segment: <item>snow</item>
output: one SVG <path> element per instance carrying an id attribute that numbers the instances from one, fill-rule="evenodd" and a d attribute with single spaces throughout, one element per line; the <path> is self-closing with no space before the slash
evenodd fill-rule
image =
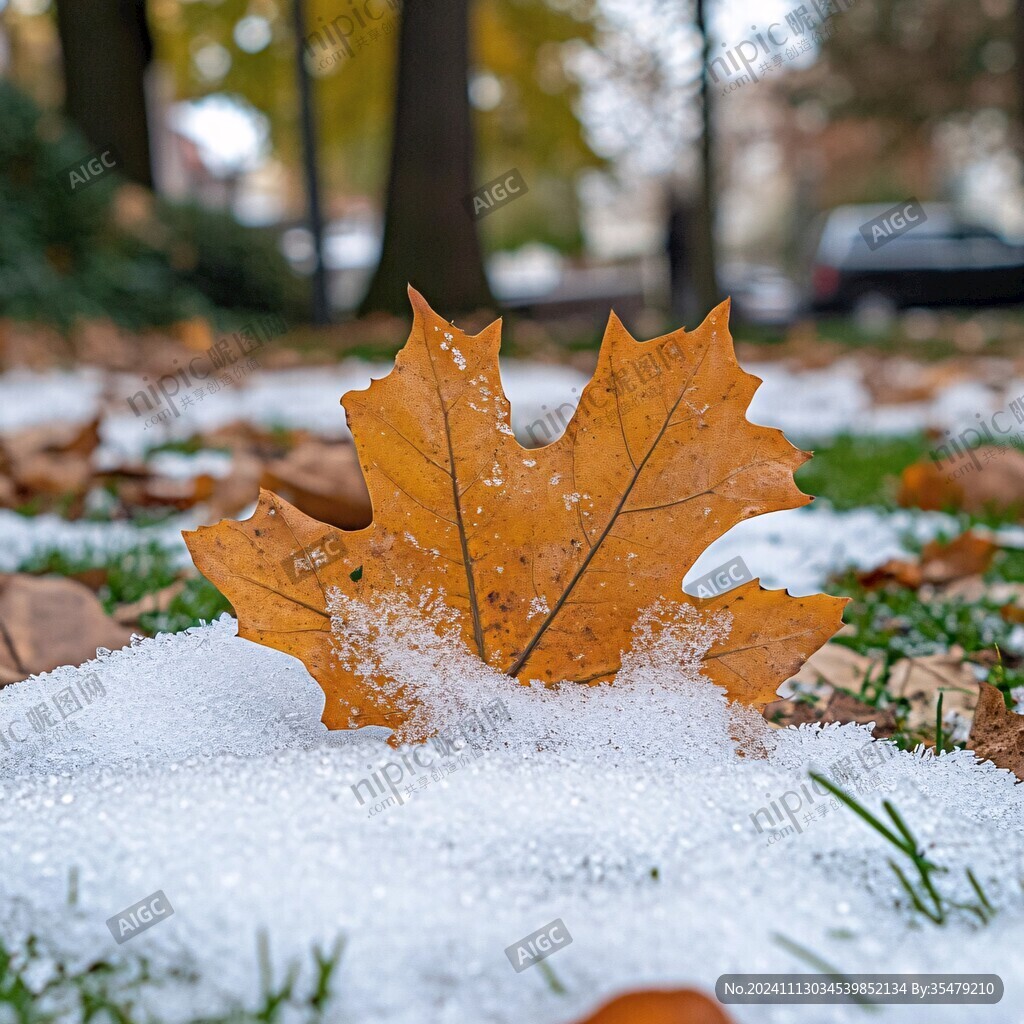
<path id="1" fill-rule="evenodd" d="M 71 423 L 86 423 L 96 415 L 102 392 L 102 375 L 97 371 L 88 369 L 40 372 L 18 369 L 0 374 L 0 431 L 7 432 L 45 425 L 55 420 Z"/>
<path id="2" fill-rule="evenodd" d="M 172 451 L 163 451 L 155 453 L 148 458 L 147 465 L 151 472 L 157 476 L 173 479 L 192 479 L 200 475 L 208 475 L 216 479 L 223 478 L 230 474 L 232 459 L 230 453 L 213 450 L 204 450 L 189 454 Z"/>
<path id="3" fill-rule="evenodd" d="M 113 556 L 154 542 L 175 553 L 183 566 L 191 563 L 181 535 L 181 530 L 194 529 L 201 521 L 192 513 L 172 518 L 156 526 L 140 527 L 124 521 L 103 522 L 84 520 L 70 522 L 52 514 L 25 517 L 8 510 L 0 509 L 0 572 L 13 572 L 34 554 L 51 551 L 59 551 L 71 557 L 94 557 L 99 565 Z"/>
<path id="4" fill-rule="evenodd" d="M 902 510 L 887 512 L 870 508 L 836 511 L 825 501 L 816 501 L 811 507 L 768 513 L 740 523 L 706 548 L 685 578 L 684 583 L 699 579 L 739 555 L 763 586 L 770 589 L 787 588 L 795 597 L 820 592 L 831 575 L 850 567 L 865 569 L 876 567 L 891 558 L 907 557 L 909 538 L 922 543 L 943 533 L 952 536 L 960 532 L 956 520 L 944 514 Z M 1007 542 L 1017 539 L 1015 535 L 1007 534 Z"/>
<path id="5" fill-rule="evenodd" d="M 350 390 L 361 390 L 390 371 L 393 364 L 347 359 L 336 365 L 279 370 L 260 370 L 198 403 L 168 414 L 166 422 L 146 423 L 152 416 L 132 414 L 126 400 L 143 386 L 142 380 L 126 374 L 106 378 L 95 368 L 35 373 L 18 369 L 0 375 L 0 430 L 10 431 L 51 421 L 57 409 L 62 422 L 84 422 L 103 410 L 103 455 L 106 460 L 138 459 L 146 449 L 168 440 L 177 440 L 239 420 L 270 426 L 305 428 L 330 437 L 349 437 L 338 398 Z M 783 362 L 745 364 L 744 369 L 764 380 L 750 404 L 750 420 L 779 428 L 801 443 L 826 440 L 838 434 L 879 435 L 915 433 L 928 428 L 959 430 L 976 426 L 977 417 L 990 415 L 1024 393 L 1024 380 L 1006 379 L 1001 392 L 978 381 L 958 380 L 938 389 L 929 401 L 887 404 L 875 403 L 864 381 L 864 369 L 850 357 L 823 369 L 795 368 Z M 512 427 L 519 438 L 534 436 L 544 444 L 560 435 L 589 378 L 574 368 L 503 358 L 500 379 L 513 408 Z"/>
<path id="6" fill-rule="evenodd" d="M 166 421 L 150 422 L 161 409 L 143 410 L 143 415 L 135 416 L 126 401 L 144 386 L 138 378 L 119 374 L 109 385 L 109 392 L 116 397 L 104 416 L 101 434 L 103 444 L 99 453 L 104 465 L 139 459 L 147 449 L 169 440 L 180 440 L 240 420 L 269 427 L 305 428 L 327 437 L 348 438 L 349 434 L 339 400 L 349 390 L 364 390 L 372 380 L 389 374 L 393 365 L 350 359 L 333 366 L 256 372 L 196 404 L 167 410 Z M 19 371 L 0 375 L 0 400 L 12 396 L 4 411 L 0 429 L 13 430 L 52 418 L 54 409 L 61 409 L 60 419 L 72 422 L 89 420 L 101 407 L 101 388 L 94 370 L 33 376 L 30 387 L 37 389 L 30 402 L 21 392 L 26 386 L 25 375 Z M 577 371 L 555 365 L 502 360 L 501 381 L 514 407 L 513 428 L 520 437 L 526 436 L 527 426 L 543 417 L 585 380 Z M 453 358 L 464 361 L 464 355 L 453 350 Z"/>
<path id="7" fill-rule="evenodd" d="M 298 660 L 237 638 L 233 619 L 146 641 L 0 690 L 0 908 L 8 941 L 36 934 L 45 953 L 73 964 L 144 957 L 161 984 L 147 995 L 149 1009 L 170 1021 L 217 1012 L 258 991 L 256 935 L 266 928 L 278 973 L 343 934 L 347 942 L 330 1020 L 352 1024 L 572 1022 L 615 993 L 640 986 L 694 985 L 711 992 L 720 973 L 811 970 L 775 941 L 784 935 L 848 972 L 995 972 L 1007 986 L 1001 1004 L 970 1012 L 970 1020 L 1010 1024 L 1024 1020 L 1024 919 L 1022 913 L 1024 786 L 964 751 L 940 757 L 899 752 L 880 760 L 868 806 L 891 798 L 936 862 L 950 866 L 939 887 L 969 901 L 963 869 L 972 868 L 1001 912 L 986 929 L 958 916 L 943 929 L 916 920 L 903 904 L 880 837 L 840 806 L 788 833 L 757 831 L 755 814 L 792 794 L 810 807 L 806 773 L 880 748 L 860 726 L 771 730 L 754 714 L 731 708 L 697 670 L 699 658 L 730 620 L 702 621 L 684 610 L 659 633 L 644 619 L 614 687 L 521 688 L 468 655 L 448 631 L 437 632 L 438 600 L 354 606 L 332 594 L 338 659 L 391 676 L 394 699 L 410 699 L 410 728 L 457 728 L 468 719 L 488 723 L 461 765 L 434 743 L 394 750 L 377 729 L 328 734 L 320 723 L 324 694 Z M 864 509 L 840 513 L 821 503 L 750 519 L 710 545 L 686 577 L 696 579 L 740 554 L 762 585 L 811 594 L 839 568 L 872 566 L 905 552 L 905 539 L 955 531 L 955 520 L 939 515 Z M 148 446 L 239 419 L 346 436 L 338 396 L 391 368 L 349 361 L 333 367 L 260 373 L 150 430 L 123 408 L 103 421 L 103 459 L 136 458 Z M 793 371 L 780 364 L 751 368 L 764 379 L 750 416 L 802 437 L 915 430 L 936 420 L 953 426 L 1001 403 L 991 391 L 961 382 L 925 404 L 874 407 L 852 362 L 827 371 Z M 36 550 L 111 553 L 155 539 L 188 561 L 179 533 L 203 517 L 197 509 L 155 528 L 0 514 L 0 570 L 10 571 Z M 102 379 L 84 372 L 0 375 L 0 429 L 91 418 L 101 403 Z M 578 397 L 586 378 L 570 369 L 504 361 L 502 375 L 517 432 Z M 512 971 L 503 949 L 557 917 L 574 939 L 546 962 L 567 991 L 554 993 L 539 970 Z M 123 946 L 115 945 L 105 920 L 158 889 L 165 892 L 176 913 Z M 740 1024 L 862 1020 L 858 1007 L 734 1006 L 729 1011 Z M 884 1020 L 961 1024 L 962 1007 L 885 1008 Z M 224 472 L 223 456 L 159 456 L 168 473 Z M 119 396 L 139 386 L 125 378 Z M 67 902 L 73 876 L 79 899 Z"/>
<path id="8" fill-rule="evenodd" d="M 6 854 L 0 892 L 7 936 L 38 935 L 43 951 L 69 960 L 146 958 L 160 983 L 148 1005 L 170 1021 L 227 1008 L 233 996 L 257 992 L 256 935 L 265 927 L 278 973 L 342 933 L 347 941 L 330 1020 L 382 1024 L 573 1021 L 612 993 L 641 985 L 696 985 L 710 992 L 720 973 L 809 970 L 772 938 L 785 935 L 849 972 L 998 972 L 1007 986 L 1002 1004 L 971 1013 L 970 1020 L 1019 1022 L 1024 998 L 1024 927 L 1021 914 L 1022 796 L 1010 776 L 961 753 L 939 758 L 902 753 L 881 759 L 869 805 L 891 798 L 937 862 L 950 866 L 943 890 L 968 900 L 963 868 L 971 866 L 1001 912 L 987 929 L 958 918 L 943 928 L 918 923 L 894 902 L 899 894 L 880 838 L 840 807 L 776 842 L 752 817 L 773 799 L 798 797 L 809 767 L 826 768 L 874 745 L 862 726 L 770 730 L 752 715 L 729 711 L 720 692 L 697 676 L 694 659 L 728 623 L 678 622 L 661 645 L 643 633 L 616 686 L 545 691 L 516 686 L 441 639 L 424 647 L 416 620 L 393 619 L 368 646 L 425 699 L 441 725 L 500 699 L 510 719 L 487 731 L 463 766 L 418 788 L 444 757 L 434 744 L 394 751 L 375 736 L 325 734 L 318 723 L 323 697 L 298 661 L 239 639 L 228 617 L 207 627 L 153 640 L 0 691 L 0 729 L 27 722 L 31 707 L 84 684 L 94 699 L 72 715 L 77 731 L 1 755 L 0 841 Z M 563 920 L 574 941 L 547 961 L 567 992 L 554 994 L 539 971 L 513 972 L 503 949 L 556 917 Z M 115 946 L 105 920 L 156 890 L 164 890 L 175 914 L 122 946 Z M 739 1022 L 861 1021 L 858 1007 L 732 1007 Z M 391 777 L 401 797 L 368 802 L 366 779 Z M 963 1022 L 962 1007 L 931 1006 L 928 1022 Z M 921 1021 L 920 1009 L 890 1007 L 884 1019 Z M 733 735 L 767 752 L 739 757 Z M 196 972 L 192 985 L 168 977 L 172 966 Z M 71 873 L 77 875 L 78 901 L 67 905 Z"/>

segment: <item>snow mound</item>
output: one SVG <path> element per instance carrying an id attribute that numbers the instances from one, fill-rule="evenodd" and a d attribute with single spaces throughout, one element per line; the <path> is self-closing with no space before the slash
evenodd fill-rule
<path id="1" fill-rule="evenodd" d="M 616 686 L 545 691 L 518 685 L 465 658 L 394 606 L 362 622 L 365 657 L 384 659 L 443 729 L 431 743 L 394 749 L 367 731 L 327 738 L 318 723 L 324 696 L 298 661 L 234 637 L 233 620 L 155 639 L 0 691 L 0 727 L 12 750 L 1 750 L 0 840 L 6 853 L 0 887 L 5 936 L 12 941 L 34 933 L 47 953 L 72 963 L 145 957 L 161 984 L 148 1008 L 169 1020 L 216 1012 L 258 991 L 256 935 L 266 928 L 275 962 L 308 964 L 310 948 L 347 937 L 331 1021 L 382 1024 L 572 1021 L 612 993 L 642 985 L 695 985 L 710 991 L 720 973 L 812 970 L 773 938 L 781 934 L 849 972 L 998 972 L 1007 988 L 1000 1005 L 970 1010 L 971 1021 L 1018 1022 L 1024 1006 L 1024 927 L 1019 880 L 1024 862 L 1022 797 L 1012 777 L 963 753 L 938 758 L 896 751 L 857 726 L 772 730 L 753 714 L 728 707 L 721 691 L 697 676 L 696 659 L 727 622 L 643 622 Z M 834 774 L 852 767 L 869 807 L 891 798 L 936 861 L 951 868 L 940 884 L 954 899 L 971 899 L 963 869 L 970 865 L 1001 912 L 987 929 L 958 916 L 943 928 L 921 924 L 902 903 L 883 841 L 856 816 L 807 788 L 810 768 Z M 574 941 L 546 961 L 566 991 L 555 992 L 540 969 L 514 972 L 503 950 L 558 917 Z M 175 914 L 119 947 L 104 922 L 158 889 L 165 893 Z M 863 1009 L 851 1007 L 731 1007 L 738 1022 L 861 1021 Z M 962 1006 L 886 1007 L 884 1020 L 961 1023 Z M 46 704 L 59 723 L 16 743 Z"/>

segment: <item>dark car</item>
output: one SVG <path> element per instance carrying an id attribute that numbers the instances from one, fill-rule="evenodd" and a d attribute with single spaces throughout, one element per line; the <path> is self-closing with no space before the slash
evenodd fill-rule
<path id="1" fill-rule="evenodd" d="M 894 207 L 887 204 L 842 206 L 826 214 L 811 265 L 810 309 L 821 312 L 836 312 L 963 305 L 981 306 L 1024 302 L 1024 246 L 1010 244 L 990 230 L 958 221 L 947 204 L 923 204 L 920 223 L 884 239 L 872 250 L 861 229 Z"/>

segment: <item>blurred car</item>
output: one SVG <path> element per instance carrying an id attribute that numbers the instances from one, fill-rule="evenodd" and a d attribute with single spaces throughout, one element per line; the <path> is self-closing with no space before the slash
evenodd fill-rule
<path id="1" fill-rule="evenodd" d="M 858 317 L 901 308 L 964 305 L 982 306 L 1024 302 L 1024 246 L 1010 244 L 990 229 L 958 221 L 948 204 L 926 203 L 922 207 L 927 218 L 914 226 L 883 241 L 872 250 L 860 229 L 894 207 L 890 204 L 847 205 L 832 210 L 824 217 L 811 262 L 809 306 L 815 312 L 852 312 Z"/>
<path id="2" fill-rule="evenodd" d="M 774 266 L 738 263 L 727 263 L 719 268 L 718 278 L 721 292 L 731 297 L 733 314 L 736 320 L 751 324 L 770 326 L 790 324 L 799 308 L 800 294 L 797 284 Z"/>

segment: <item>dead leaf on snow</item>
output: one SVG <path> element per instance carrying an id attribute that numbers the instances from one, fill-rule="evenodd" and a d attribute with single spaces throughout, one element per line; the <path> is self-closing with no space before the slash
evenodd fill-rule
<path id="1" fill-rule="evenodd" d="M 990 761 L 997 766 L 1013 772 L 1019 780 L 1024 780 L 1024 717 L 1006 706 L 1002 692 L 996 686 L 983 682 L 979 686 L 977 708 L 972 726 L 968 745 L 979 758 Z"/>
<path id="2" fill-rule="evenodd" d="M 98 600 L 83 584 L 70 580 L 51 577 L 41 578 L 23 574 L 0 574 L 0 686 L 65 665 L 79 665 L 95 657 L 97 648 L 119 649 L 130 642 L 132 633 L 106 616 Z"/>

